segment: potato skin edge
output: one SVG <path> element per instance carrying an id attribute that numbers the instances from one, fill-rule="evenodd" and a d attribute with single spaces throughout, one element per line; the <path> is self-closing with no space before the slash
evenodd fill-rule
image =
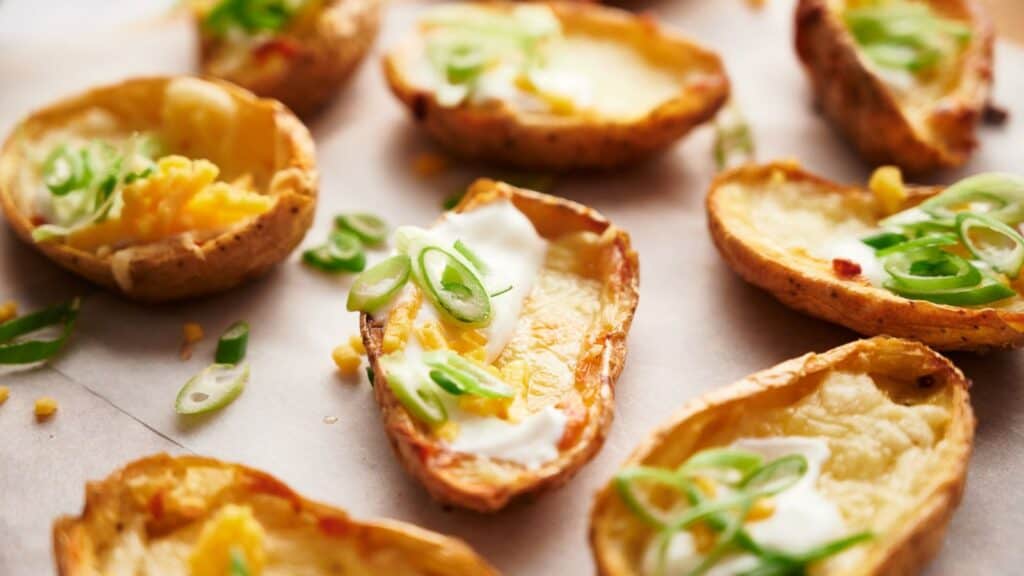
<path id="1" fill-rule="evenodd" d="M 602 447 L 610 427 L 614 412 L 614 385 L 625 363 L 627 335 L 638 300 L 639 271 L 637 253 L 632 249 L 628 234 L 615 226 L 594 210 L 570 201 L 488 180 L 478 180 L 456 208 L 457 213 L 499 198 L 508 198 L 528 216 L 543 236 L 579 230 L 612 235 L 617 261 L 612 277 L 605 281 L 603 292 L 610 291 L 614 310 L 615 325 L 595 334 L 593 329 L 587 334 L 576 369 L 576 388 L 585 383 L 594 400 L 587 407 L 586 426 L 579 442 L 561 452 L 559 458 L 511 484 L 460 481 L 445 470 L 442 464 L 434 461 L 434 456 L 443 451 L 439 444 L 413 420 L 388 387 L 378 361 L 382 354 L 383 323 L 364 313 L 360 315 L 361 335 L 375 374 L 375 396 L 389 440 L 397 456 L 409 473 L 422 483 L 433 498 L 442 503 L 485 513 L 498 511 L 514 500 L 561 486 L 570 480 Z M 599 367 L 596 377 L 581 380 L 581 368 L 595 363 Z M 470 454 L 459 458 L 474 459 Z"/>
<path id="2" fill-rule="evenodd" d="M 877 337 L 855 341 L 820 354 L 810 353 L 755 373 L 731 385 L 707 393 L 684 404 L 679 411 L 638 446 L 620 468 L 641 464 L 655 448 L 686 431 L 687 424 L 698 415 L 713 413 L 758 397 L 772 395 L 798 385 L 805 376 L 825 371 L 852 357 L 863 356 L 905 355 L 943 375 L 947 386 L 953 386 L 952 415 L 947 435 L 951 445 L 946 452 L 949 457 L 943 478 L 929 494 L 919 510 L 896 528 L 894 537 L 868 546 L 883 546 L 873 567 L 859 566 L 853 570 L 842 572 L 841 576 L 911 576 L 919 573 L 940 549 L 950 520 L 961 500 L 966 480 L 976 424 L 968 393 L 970 382 L 952 362 L 918 342 L 888 337 Z M 633 576 L 638 573 L 631 569 L 620 555 L 613 553 L 613 539 L 603 531 L 605 523 L 615 512 L 609 508 L 618 498 L 613 483 L 609 482 L 595 496 L 590 516 L 589 542 L 600 576 Z"/>

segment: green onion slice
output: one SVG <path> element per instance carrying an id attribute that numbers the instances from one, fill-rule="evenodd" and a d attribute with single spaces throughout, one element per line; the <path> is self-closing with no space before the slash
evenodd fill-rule
<path id="1" fill-rule="evenodd" d="M 476 270 L 482 274 L 486 274 L 489 272 L 489 268 L 477 254 L 473 251 L 460 239 L 455 241 L 454 246 L 455 251 L 462 255 Z"/>
<path id="2" fill-rule="evenodd" d="M 1006 274 L 1012 278 L 1017 278 L 1024 263 L 1024 237 L 1011 227 L 999 221 L 979 214 L 968 213 L 957 215 L 956 224 L 960 240 L 975 257 L 987 263 L 995 270 Z"/>
<path id="3" fill-rule="evenodd" d="M 758 454 L 747 451 L 728 448 L 717 448 L 700 451 L 679 467 L 678 472 L 691 476 L 698 472 L 713 471 L 736 471 L 739 475 L 738 481 L 763 466 L 763 458 Z"/>
<path id="4" fill-rule="evenodd" d="M 49 359 L 61 350 L 74 329 L 80 307 L 80 298 L 75 298 L 68 302 L 49 307 L 8 321 L 0 325 L 0 364 L 12 365 L 34 363 Z M 61 331 L 57 338 L 21 341 L 17 339 L 52 325 L 62 325 Z"/>
<path id="5" fill-rule="evenodd" d="M 408 281 L 411 269 L 410 258 L 402 253 L 386 259 L 357 276 L 349 292 L 347 303 L 347 310 L 371 313 L 388 303 Z"/>
<path id="6" fill-rule="evenodd" d="M 249 324 L 243 321 L 238 321 L 231 325 L 218 341 L 215 357 L 216 362 L 220 364 L 237 364 L 244 358 L 246 354 L 249 332 Z"/>
<path id="7" fill-rule="evenodd" d="M 753 496 L 773 496 L 787 490 L 799 481 L 807 471 L 808 463 L 805 456 L 798 454 L 790 454 L 772 461 L 750 473 L 739 483 L 739 487 L 752 493 Z"/>
<path id="8" fill-rule="evenodd" d="M 435 246 L 428 246 L 419 253 L 418 264 L 426 291 L 437 307 L 453 320 L 459 323 L 474 326 L 486 325 L 491 319 L 491 309 L 490 298 L 483 284 L 477 275 L 450 252 Z"/>
<path id="9" fill-rule="evenodd" d="M 228 405 L 241 394 L 249 377 L 250 371 L 247 363 L 241 364 L 212 364 L 191 379 L 182 387 L 177 396 L 175 406 L 175 410 L 178 414 L 187 415 L 203 414 L 218 410 Z"/>
<path id="10" fill-rule="evenodd" d="M 430 370 L 430 376 L 439 386 L 456 395 L 465 394 L 489 398 L 512 398 L 515 394 L 515 390 L 481 365 L 456 353 L 449 350 L 437 350 L 423 354 L 423 360 Z M 435 377 L 436 372 L 441 378 Z M 451 392 L 452 388 L 458 392 Z"/>
<path id="11" fill-rule="evenodd" d="M 885 259 L 883 265 L 892 278 L 891 282 L 905 289 L 921 292 L 945 290 L 974 286 L 981 282 L 982 276 L 979 270 L 968 261 L 954 254 L 927 247 L 898 252 Z"/>
<path id="12" fill-rule="evenodd" d="M 438 393 L 431 380 L 420 370 L 409 366 L 406 362 L 403 354 L 399 352 L 382 357 L 379 361 L 389 388 L 402 405 L 408 410 L 413 417 L 432 426 L 439 426 L 448 420 L 447 413 Z"/>
<path id="13" fill-rule="evenodd" d="M 904 234 L 892 232 L 882 232 L 860 239 L 863 243 L 876 250 L 879 250 L 902 244 L 910 239 Z"/>
<path id="14" fill-rule="evenodd" d="M 366 259 L 361 243 L 358 237 L 347 232 L 335 231 L 330 234 L 328 243 L 313 249 L 308 250 L 303 253 L 303 261 L 313 267 L 326 272 L 339 272 L 343 271 L 354 272 L 362 271 L 365 267 Z"/>
<path id="15" fill-rule="evenodd" d="M 237 547 L 232 547 L 230 550 L 230 559 L 229 576 L 250 576 L 250 573 L 246 557 L 243 551 Z"/>
<path id="16" fill-rule="evenodd" d="M 636 489 L 638 483 L 664 486 L 680 492 L 686 492 L 693 488 L 689 480 L 670 470 L 655 467 L 637 466 L 624 469 L 615 476 L 614 485 L 619 496 L 629 509 L 639 518 L 650 525 L 659 528 L 666 528 L 675 522 L 667 513 L 659 509 L 638 493 Z"/>
<path id="17" fill-rule="evenodd" d="M 921 248 L 952 246 L 958 244 L 958 239 L 955 234 L 947 233 L 933 233 L 927 235 L 883 248 L 876 250 L 876 256 L 883 257 L 899 252 L 903 252 Z"/>
<path id="18" fill-rule="evenodd" d="M 389 230 L 388 224 L 381 218 L 375 215 L 367 213 L 340 214 L 334 222 L 338 228 L 353 234 L 364 243 L 372 246 L 380 244 L 386 240 Z"/>
<path id="19" fill-rule="evenodd" d="M 924 300 L 936 303 L 957 306 L 972 306 L 986 304 L 1015 296 L 1016 292 L 1011 288 L 993 278 L 983 275 L 981 282 L 976 285 L 944 290 L 922 290 L 906 286 L 901 283 L 890 280 L 885 282 L 884 286 L 891 291 L 903 297 L 911 299 Z"/>
<path id="20" fill-rule="evenodd" d="M 1010 174 L 996 173 L 984 173 L 961 180 L 941 193 L 922 203 L 919 208 L 937 219 L 952 221 L 961 212 L 981 213 L 991 218 L 1013 225 L 1024 220 L 1024 178 Z"/>
<path id="21" fill-rule="evenodd" d="M 76 152 L 69 149 L 67 145 L 60 145 L 53 150 L 43 164 L 43 181 L 52 194 L 59 196 L 63 196 L 74 190 L 84 187 L 91 178 L 87 160 L 87 150 L 81 150 Z"/>

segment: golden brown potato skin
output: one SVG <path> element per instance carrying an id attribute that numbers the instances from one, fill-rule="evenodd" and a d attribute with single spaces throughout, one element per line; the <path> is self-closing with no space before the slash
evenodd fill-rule
<path id="1" fill-rule="evenodd" d="M 222 78 L 248 89 L 260 96 L 277 99 L 303 118 L 314 115 L 332 98 L 357 69 L 377 36 L 381 17 L 381 0 L 325 0 L 312 25 L 297 35 L 283 34 L 290 45 L 283 73 L 267 76 L 254 75 L 248 70 L 222 76 Z M 212 75 L 211 62 L 218 58 L 223 48 L 221 40 L 208 34 L 201 24 L 201 15 L 196 16 L 196 26 L 200 39 L 199 62 L 203 74 Z"/>
<path id="2" fill-rule="evenodd" d="M 89 529 L 96 524 L 122 522 L 126 523 L 141 515 L 155 525 L 161 520 L 153 510 L 162 510 L 162 505 L 137 506 L 125 495 L 127 484 L 176 470 L 180 471 L 199 466 L 233 470 L 236 474 L 234 484 L 225 490 L 242 492 L 241 503 L 254 496 L 271 497 L 290 504 L 296 517 L 307 517 L 303 521 L 315 521 L 325 539 L 354 543 L 369 556 L 378 550 L 400 555 L 408 568 L 426 576 L 497 576 L 498 572 L 460 540 L 397 521 L 381 521 L 363 522 L 352 519 L 343 510 L 306 499 L 275 477 L 258 470 L 209 458 L 160 454 L 132 462 L 100 482 L 91 482 L 86 485 L 85 507 L 80 517 L 67 516 L 57 519 L 53 527 L 54 550 L 59 576 L 91 576 L 99 569 L 96 560 L 97 553 L 105 543 L 103 534 Z M 192 519 L 203 518 L 210 510 L 189 510 L 185 515 Z"/>
<path id="3" fill-rule="evenodd" d="M 784 174 L 787 181 L 808 183 L 816 194 L 856 195 L 868 199 L 873 198 L 868 190 L 841 186 L 808 173 L 789 163 L 742 167 L 720 175 L 712 185 L 707 198 L 708 224 L 712 239 L 724 259 L 745 280 L 766 290 L 786 305 L 803 312 L 847 327 L 864 335 L 889 335 L 917 340 L 940 350 L 980 350 L 1024 346 L 1024 313 L 990 307 L 964 308 L 904 298 L 882 288 L 872 286 L 863 278 L 842 279 L 835 274 L 830 263 L 820 259 L 796 259 L 764 239 L 737 216 L 744 213 L 744 207 L 729 204 L 721 193 L 722 186 L 729 183 L 738 183 L 751 188 L 765 187 L 775 174 Z M 930 189 L 916 192 L 909 202 L 917 203 L 940 190 Z"/>
<path id="4" fill-rule="evenodd" d="M 452 454 L 443 448 L 433 434 L 411 417 L 394 395 L 382 376 L 385 372 L 377 362 L 382 355 L 383 319 L 376 320 L 365 314 L 361 315 L 362 338 L 376 376 L 375 395 L 392 447 L 408 471 L 424 484 L 429 493 L 440 502 L 483 512 L 494 512 L 504 507 L 511 499 L 562 485 L 599 451 L 610 427 L 614 411 L 614 385 L 623 367 L 626 354 L 626 339 L 638 299 L 639 272 L 637 255 L 631 247 L 629 236 L 592 209 L 570 201 L 488 180 L 477 180 L 454 211 L 463 212 L 507 197 L 530 219 L 542 237 L 553 238 L 572 232 L 587 231 L 608 236 L 612 243 L 603 262 L 602 322 L 596 322 L 587 335 L 575 368 L 575 386 L 584 394 L 585 425 L 577 440 L 567 447 L 562 447 L 558 458 L 533 472 L 520 465 L 466 454 Z M 479 478 L 463 477 L 459 464 L 465 462 L 495 467 L 510 475 L 513 480 L 499 484 Z"/>
<path id="5" fill-rule="evenodd" d="M 697 126 L 711 119 L 728 98 L 730 87 L 723 64 L 717 55 L 659 26 L 654 21 L 621 10 L 584 3 L 548 3 L 567 29 L 611 33 L 635 46 L 650 48 L 675 64 L 682 70 L 700 69 L 709 77 L 706 82 L 686 89 L 645 116 L 636 120 L 620 121 L 590 117 L 543 114 L 517 114 L 504 105 L 442 107 L 431 92 L 417 88 L 404 76 L 395 53 L 388 54 L 383 61 L 385 76 L 392 91 L 409 110 L 416 122 L 441 144 L 463 158 L 494 162 L 518 168 L 561 171 L 575 169 L 608 169 L 632 163 L 665 149 Z"/>
<path id="6" fill-rule="evenodd" d="M 189 298 L 223 291 L 263 274 L 289 254 L 300 242 L 311 225 L 316 205 L 317 181 L 313 142 L 307 129 L 292 113 L 276 101 L 257 98 L 249 92 L 223 81 L 215 81 L 248 116 L 268 119 L 274 123 L 272 168 L 275 173 L 268 193 L 278 198 L 274 208 L 240 228 L 220 235 L 191 248 L 180 242 L 163 242 L 142 248 L 129 266 L 130 286 L 121 285 L 115 278 L 110 257 L 74 248 L 58 241 L 37 243 L 30 237 L 35 226 L 29 216 L 19 211 L 14 200 L 21 161 L 25 161 L 18 144 L 20 139 L 63 124 L 77 114 L 98 106 L 117 112 L 142 128 L 153 124 L 170 77 L 134 79 L 103 87 L 66 99 L 32 114 L 15 128 L 0 153 L 0 204 L 10 225 L 22 240 L 34 246 L 55 262 L 95 283 L 135 300 L 156 302 Z"/>
<path id="7" fill-rule="evenodd" d="M 864 546 L 872 547 L 866 560 L 840 576 L 910 576 L 918 573 L 940 548 L 949 522 L 962 497 L 973 441 L 975 421 L 968 394 L 969 383 L 961 372 L 947 359 L 919 343 L 888 337 L 877 337 L 847 344 L 821 354 L 810 353 L 749 376 L 730 386 L 719 389 L 691 401 L 636 449 L 623 466 L 669 466 L 684 460 L 703 446 L 702 440 L 737 418 L 756 417 L 760 406 L 792 403 L 813 389 L 822 381 L 812 377 L 836 369 L 847 369 L 897 381 L 927 382 L 928 390 L 951 389 L 950 407 L 952 415 L 945 437 L 949 445 L 943 448 L 946 465 L 914 515 L 907 518 L 883 540 L 874 540 Z M 622 503 L 613 485 L 609 483 L 597 494 L 591 514 L 590 541 L 600 575 L 608 576 L 630 576 L 640 574 L 631 564 L 621 543 L 611 528 L 615 520 L 631 513 Z M 672 462 L 665 461 L 670 452 Z"/>
<path id="8" fill-rule="evenodd" d="M 966 20 L 972 28 L 972 41 L 962 58 L 959 83 L 930 110 L 927 121 L 933 136 L 922 134 L 911 125 L 896 99 L 881 79 L 870 71 L 860 60 L 855 42 L 838 15 L 828 9 L 829 0 L 800 0 L 795 14 L 796 50 L 810 79 L 817 99 L 826 115 L 852 142 L 865 160 L 874 165 L 895 164 L 910 173 L 922 173 L 963 164 L 976 146 L 975 129 L 987 102 L 992 82 L 994 33 L 992 25 L 976 0 L 930 0 L 930 4 Z"/>

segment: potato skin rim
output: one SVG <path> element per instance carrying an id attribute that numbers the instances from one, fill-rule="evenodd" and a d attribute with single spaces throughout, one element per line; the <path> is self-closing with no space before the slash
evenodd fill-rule
<path id="1" fill-rule="evenodd" d="M 800 0 L 795 11 L 795 45 L 797 54 L 811 82 L 816 98 L 830 122 L 851 142 L 865 160 L 873 165 L 894 164 L 913 175 L 963 165 L 977 146 L 975 129 L 987 104 L 992 83 L 995 33 L 993 25 L 977 0 L 958 0 L 970 18 L 973 39 L 962 63 L 961 82 L 930 114 L 930 124 L 936 133 L 936 138 L 928 138 L 911 125 L 897 100 L 885 83 L 861 62 L 854 40 L 845 27 L 828 7 L 828 0 Z"/>
<path id="2" fill-rule="evenodd" d="M 8 173 L 19 168 L 13 160 L 22 127 L 30 123 L 65 115 L 106 93 L 131 90 L 140 86 L 166 85 L 178 77 L 160 77 L 140 77 L 94 88 L 59 100 L 26 116 L 12 131 L 0 152 L 0 204 L 9 224 L 20 238 L 62 267 L 129 299 L 151 303 L 191 298 L 221 292 L 263 274 L 289 254 L 300 242 L 312 224 L 317 199 L 318 179 L 313 141 L 308 129 L 286 108 L 277 101 L 256 98 L 253 94 L 233 84 L 221 80 L 205 79 L 227 92 L 238 105 L 266 108 L 273 112 L 279 138 L 283 136 L 287 149 L 288 165 L 277 171 L 276 176 L 282 176 L 284 190 L 275 194 L 277 201 L 273 209 L 251 221 L 243 227 L 227 231 L 202 243 L 197 251 L 169 241 L 135 247 L 148 253 L 132 260 L 129 268 L 132 285 L 127 290 L 116 281 L 110 259 L 57 242 L 36 243 L 30 235 L 35 226 L 16 206 L 12 194 L 2 183 L 10 181 Z"/>
<path id="3" fill-rule="evenodd" d="M 360 314 L 361 335 L 376 379 L 374 393 L 391 447 L 408 472 L 423 484 L 432 497 L 439 502 L 485 513 L 499 511 L 511 501 L 565 484 L 600 450 L 610 428 L 614 412 L 614 388 L 625 362 L 626 340 L 638 300 L 639 266 L 637 254 L 631 247 L 629 235 L 591 208 L 557 197 L 518 188 L 502 183 L 482 179 L 474 183 L 454 211 L 462 212 L 497 199 L 508 198 L 529 218 L 542 236 L 581 230 L 611 235 L 616 259 L 614 271 L 604 283 L 602 294 L 602 310 L 611 309 L 615 311 L 613 327 L 588 331 L 576 365 L 575 382 L 578 391 L 583 383 L 591 397 L 581 438 L 553 461 L 509 484 L 461 481 L 433 460 L 434 454 L 443 453 L 437 441 L 409 416 L 382 378 L 385 371 L 378 365 L 382 352 L 383 321 L 375 321 L 369 314 Z M 581 380 L 581 371 L 588 366 L 596 367 L 597 377 Z M 463 460 L 491 460 L 466 454 L 455 456 Z M 509 463 L 504 465 L 518 469 L 522 467 Z"/>
<path id="4" fill-rule="evenodd" d="M 711 185 L 706 203 L 709 230 L 715 246 L 728 265 L 746 281 L 766 290 L 782 303 L 796 310 L 846 327 L 866 336 L 884 334 L 917 340 L 939 350 L 982 351 L 992 349 L 1015 348 L 1024 345 L 1024 313 L 1003 311 L 995 308 L 966 308 L 904 298 L 882 288 L 839 278 L 832 272 L 793 262 L 784 251 L 775 250 L 743 225 L 731 221 L 720 191 L 725 184 L 755 185 L 768 182 L 773 173 L 782 172 L 788 180 L 809 184 L 819 194 L 870 195 L 869 191 L 839 185 L 804 171 L 790 163 L 778 162 L 772 164 L 744 166 L 719 175 Z M 912 201 L 918 202 L 942 190 L 935 188 L 915 191 Z"/>
<path id="5" fill-rule="evenodd" d="M 299 50 L 289 62 L 286 74 L 262 82 L 247 82 L 235 73 L 217 77 L 210 70 L 210 63 L 217 54 L 221 42 L 203 32 L 200 16 L 195 15 L 195 28 L 199 38 L 198 63 L 205 76 L 222 79 L 239 85 L 263 97 L 279 100 L 303 119 L 312 117 L 322 110 L 358 70 L 378 35 L 381 22 L 382 0 L 329 0 L 318 15 L 315 34 L 299 45 Z"/>
<path id="6" fill-rule="evenodd" d="M 652 451 L 684 429 L 696 415 L 734 405 L 739 405 L 749 399 L 772 394 L 800 384 L 807 376 L 829 370 L 851 357 L 896 354 L 915 357 L 934 374 L 941 374 L 946 386 L 953 387 L 952 414 L 946 437 L 950 442 L 944 476 L 911 517 L 898 527 L 895 536 L 886 539 L 873 569 L 867 570 L 862 567 L 843 572 L 841 576 L 911 576 L 919 573 L 941 547 L 948 524 L 961 500 L 966 481 L 968 465 L 972 452 L 976 423 L 968 392 L 971 383 L 951 361 L 921 343 L 910 340 L 882 336 L 852 342 L 821 353 L 808 353 L 750 375 L 728 386 L 713 390 L 689 401 L 636 448 L 620 468 L 642 464 Z M 600 576 L 630 576 L 637 574 L 611 553 L 612 538 L 602 531 L 605 519 L 614 514 L 608 508 L 618 497 L 611 481 L 595 494 L 590 517 L 589 542 Z"/>
<path id="7" fill-rule="evenodd" d="M 172 456 L 165 453 L 159 453 L 136 460 L 113 472 L 104 480 L 86 483 L 86 500 L 81 516 L 62 516 L 54 521 L 53 532 L 54 552 L 58 576 L 85 576 L 93 566 L 87 563 L 91 558 L 90 539 L 84 531 L 84 520 L 95 512 L 101 512 L 106 500 L 119 497 L 119 489 L 133 473 L 153 468 L 159 469 L 177 463 L 192 466 L 231 468 L 239 474 L 236 483 L 246 483 L 253 494 L 268 494 L 289 501 L 297 512 L 309 513 L 316 518 L 321 532 L 330 537 L 362 540 L 413 541 L 442 558 L 456 563 L 463 571 L 470 567 L 473 572 L 458 572 L 486 576 L 497 576 L 498 572 L 462 540 L 425 529 L 412 524 L 394 520 L 359 521 L 352 518 L 342 509 L 305 498 L 282 481 L 266 472 L 243 465 L 195 455 Z"/>
<path id="8" fill-rule="evenodd" d="M 641 118 L 625 121 L 607 119 L 516 114 L 506 106 L 488 107 L 444 107 L 438 103 L 432 91 L 419 89 L 406 80 L 395 52 L 387 52 L 382 61 L 385 77 L 392 92 L 408 109 L 414 121 L 446 148 L 464 159 L 490 161 L 516 168 L 558 171 L 609 169 L 633 163 L 664 150 L 697 126 L 713 118 L 730 96 L 730 84 L 720 57 L 715 53 L 659 25 L 650 18 L 640 17 L 620 9 L 592 4 L 556 1 L 544 3 L 553 9 L 560 19 L 596 22 L 628 31 L 641 30 L 649 40 L 695 56 L 708 63 L 714 72 L 711 82 L 697 94 L 692 89 L 683 89 L 677 97 L 664 103 Z M 508 6 L 509 2 L 490 2 L 485 4 Z"/>

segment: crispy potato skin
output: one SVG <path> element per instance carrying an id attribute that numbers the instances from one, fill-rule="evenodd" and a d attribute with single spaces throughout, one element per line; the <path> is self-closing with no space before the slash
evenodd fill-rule
<path id="1" fill-rule="evenodd" d="M 612 245 L 602 295 L 602 326 L 591 329 L 586 336 L 575 370 L 575 385 L 585 398 L 585 425 L 576 442 L 562 449 L 558 458 L 533 472 L 512 462 L 505 463 L 468 454 L 453 455 L 446 450 L 430 432 L 412 418 L 391 391 L 384 379 L 378 360 L 382 355 L 383 320 L 375 320 L 365 313 L 360 316 L 362 337 L 376 375 L 375 395 L 392 447 L 407 470 L 421 482 L 435 499 L 441 502 L 482 512 L 494 512 L 504 507 L 511 499 L 563 485 L 600 450 L 611 424 L 614 411 L 614 387 L 625 361 L 627 335 L 638 300 L 639 271 L 637 255 L 631 247 L 629 236 L 592 209 L 563 199 L 487 180 L 477 180 L 455 210 L 460 213 L 503 198 L 509 198 L 532 222 L 542 237 L 549 238 L 576 231 L 588 231 L 611 236 Z M 457 470 L 449 467 L 453 460 L 500 466 L 514 475 L 513 481 L 499 484 L 478 479 L 460 477 Z"/>
<path id="2" fill-rule="evenodd" d="M 896 164 L 909 173 L 923 173 L 942 168 L 962 165 L 976 146 L 974 131 L 987 102 L 992 81 L 994 30 L 979 3 L 974 0 L 932 0 L 931 4 L 950 8 L 964 15 L 971 25 L 973 35 L 971 43 L 963 57 L 960 82 L 929 113 L 928 124 L 934 134 L 929 136 L 914 128 L 883 80 L 871 72 L 860 59 L 855 42 L 838 15 L 828 9 L 829 0 L 799 0 L 795 16 L 796 50 L 811 81 L 814 92 L 825 114 L 851 141 L 865 160 L 872 164 Z"/>
<path id="3" fill-rule="evenodd" d="M 59 126 L 75 115 L 98 104 L 120 101 L 127 106 L 133 98 L 152 98 L 174 79 L 165 77 L 131 79 L 118 84 L 97 88 L 40 110 L 27 118 L 11 134 L 0 153 L 0 204 L 9 223 L 19 237 L 65 268 L 95 283 L 134 300 L 156 302 L 183 299 L 225 291 L 249 279 L 260 276 L 288 255 L 300 242 L 312 223 L 316 204 L 318 174 L 316 170 L 313 143 L 307 128 L 279 102 L 254 97 L 251 93 L 226 82 L 214 80 L 240 107 L 272 115 L 276 130 L 275 147 L 281 161 L 270 185 L 270 193 L 278 198 L 275 207 L 242 227 L 225 233 L 192 247 L 172 241 L 139 247 L 129 266 L 130 286 L 116 280 L 110 255 L 103 257 L 56 242 L 36 243 L 31 236 L 34 225 L 28 216 L 19 211 L 14 200 L 21 157 L 18 142 L 20 132 Z"/>
<path id="4" fill-rule="evenodd" d="M 381 18 L 381 0 L 326 0 L 309 33 L 290 40 L 291 51 L 285 56 L 287 60 L 282 73 L 255 78 L 248 69 L 222 78 L 248 89 L 260 96 L 279 100 L 301 117 L 310 117 L 323 108 L 358 68 L 377 36 Z M 222 41 L 206 33 L 201 24 L 201 17 L 196 16 L 196 28 L 200 38 L 199 63 L 203 74 L 214 76 L 211 65 L 223 51 Z"/>
<path id="5" fill-rule="evenodd" d="M 1024 346 L 1024 314 L 995 308 L 965 308 L 903 298 L 885 289 L 872 286 L 862 278 L 842 279 L 833 272 L 830 263 L 823 260 L 796 259 L 765 239 L 748 225 L 735 217 L 746 207 L 729 205 L 720 192 L 725 183 L 736 183 L 755 188 L 766 185 L 775 174 L 784 174 L 787 181 L 808 183 L 816 194 L 860 195 L 870 198 L 871 192 L 861 189 L 841 186 L 808 173 L 791 164 L 777 163 L 768 165 L 742 167 L 719 176 L 712 185 L 707 198 L 708 225 L 713 241 L 724 259 L 745 280 L 766 290 L 786 305 L 803 312 L 847 327 L 864 335 L 884 334 L 917 340 L 940 350 L 981 350 Z M 919 190 L 910 201 L 916 203 L 941 190 Z"/>
<path id="6" fill-rule="evenodd" d="M 883 541 L 874 542 L 867 561 L 848 571 L 842 572 L 842 576 L 910 576 L 918 573 L 940 548 L 949 522 L 962 497 L 976 423 L 968 396 L 969 381 L 950 361 L 920 343 L 888 337 L 877 337 L 853 342 L 821 354 L 810 353 L 749 376 L 730 386 L 716 390 L 688 403 L 665 425 L 658 429 L 636 449 L 623 466 L 652 465 L 653 452 L 667 443 L 682 443 L 683 460 L 699 448 L 701 434 L 715 428 L 715 423 L 730 413 L 743 413 L 743 407 L 780 397 L 791 399 L 808 391 L 808 378 L 837 368 L 852 367 L 877 375 L 898 378 L 930 378 L 935 391 L 948 386 L 952 391 L 951 418 L 946 435 L 950 445 L 945 449 L 946 466 L 916 513 L 906 519 Z M 612 520 L 629 512 L 621 502 L 613 485 L 609 483 L 597 495 L 591 512 L 590 541 L 600 575 L 606 576 L 630 576 L 640 573 L 629 562 L 619 543 L 610 531 Z"/>
<path id="7" fill-rule="evenodd" d="M 240 488 L 248 496 L 270 496 L 290 504 L 296 516 L 308 516 L 315 520 L 325 539 L 355 543 L 370 554 L 375 550 L 387 550 L 391 553 L 400 553 L 411 569 L 419 569 L 423 575 L 462 575 L 497 576 L 497 572 L 462 541 L 397 521 L 381 521 L 363 522 L 352 519 L 343 510 L 306 499 L 276 478 L 259 470 L 202 457 L 159 454 L 130 463 L 100 482 L 91 482 L 86 485 L 86 503 L 81 516 L 58 518 L 52 531 L 58 576 L 83 576 L 95 574 L 99 568 L 96 562 L 97 551 L 103 543 L 89 529 L 89 520 L 107 515 L 125 523 L 131 519 L 120 515 L 124 513 L 123 495 L 129 482 L 149 476 L 158 476 L 170 470 L 202 466 L 236 471 L 235 488 Z M 148 507 L 135 507 L 130 514 L 153 519 L 153 511 Z M 188 512 L 198 518 L 210 513 L 208 509 Z"/>
<path id="8" fill-rule="evenodd" d="M 653 20 L 636 16 L 621 10 L 584 3 L 548 3 L 562 21 L 582 30 L 614 31 L 627 41 L 639 46 L 656 46 L 659 51 L 669 54 L 682 70 L 697 66 L 708 74 L 710 80 L 698 87 L 690 87 L 642 118 L 626 121 L 577 116 L 559 116 L 548 114 L 517 114 L 506 106 L 473 107 L 469 106 L 442 107 L 432 92 L 415 87 L 403 74 L 400 60 L 393 51 L 383 61 L 385 76 L 392 91 L 409 110 L 414 120 L 446 148 L 465 159 L 491 161 L 518 168 L 560 171 L 575 169 L 608 169 L 632 163 L 667 148 L 695 127 L 711 119 L 728 98 L 730 87 L 723 64 L 717 55 L 659 27 Z"/>

